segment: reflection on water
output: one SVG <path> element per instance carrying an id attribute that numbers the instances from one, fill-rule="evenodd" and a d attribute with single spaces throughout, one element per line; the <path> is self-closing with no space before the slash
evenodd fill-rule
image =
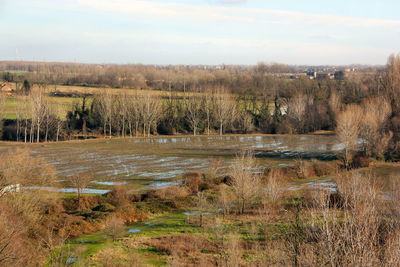
<path id="1" fill-rule="evenodd" d="M 89 172 L 94 177 L 90 187 L 98 186 L 112 186 L 116 184 L 133 183 L 139 180 L 146 180 L 151 187 L 163 187 L 171 185 L 170 181 L 164 180 L 178 177 L 187 172 L 207 172 L 212 158 L 220 158 L 221 164 L 219 168 L 222 172 L 227 172 L 236 154 L 244 150 L 253 150 L 262 167 L 286 167 L 293 166 L 293 159 L 300 157 L 306 159 L 314 158 L 326 160 L 336 159 L 336 154 L 343 146 L 332 136 L 322 135 L 283 136 L 215 136 L 152 138 L 97 140 L 92 140 L 88 142 L 54 143 L 31 147 L 31 152 L 41 156 L 54 166 L 57 172 L 58 180 L 62 180 L 66 177 L 81 172 Z M 90 189 L 85 189 L 84 193 L 103 192 L 106 190 Z M 63 192 L 75 192 L 70 188 L 63 188 Z M 63 187 L 67 187 L 64 180 Z"/>
<path id="2" fill-rule="evenodd" d="M 64 188 L 48 187 L 30 186 L 26 187 L 24 187 L 24 189 L 33 190 L 40 190 L 56 192 L 73 193 L 77 193 L 77 189 L 73 188 Z M 81 193 L 86 194 L 104 194 L 110 191 L 111 190 L 107 190 L 93 189 L 85 188 L 83 189 L 82 189 Z"/>
<path id="3" fill-rule="evenodd" d="M 150 188 L 161 188 L 176 184 L 169 179 L 178 177 L 187 172 L 207 172 L 212 159 L 219 158 L 220 162 L 219 170 L 223 173 L 228 173 L 233 159 L 238 152 L 245 150 L 253 150 L 262 167 L 294 167 L 294 159 L 300 157 L 304 159 L 315 158 L 325 160 L 335 159 L 337 153 L 344 147 L 333 136 L 323 135 L 305 135 L 303 136 L 230 136 L 150 138 L 99 140 L 93 140 L 89 142 L 69 143 L 54 143 L 30 147 L 33 155 L 40 155 L 55 167 L 61 187 L 67 187 L 62 189 L 50 187 L 42 188 L 44 190 L 68 192 L 76 192 L 76 190 L 70 187 L 64 178 L 82 172 L 89 172 L 93 176 L 93 180 L 89 187 L 96 187 L 107 188 L 113 185 L 142 182 Z M 324 178 L 301 184 L 294 184 L 288 189 L 295 190 L 302 188 L 323 188 L 334 191 L 336 187 L 331 178 Z M 379 177 L 400 176 L 400 167 L 389 167 L 385 166 L 372 169 L 373 175 Z M 109 191 L 92 188 L 86 188 L 83 193 L 104 193 Z M 3 153 L 7 150 L 3 147 Z"/>
<path id="4" fill-rule="evenodd" d="M 308 136 L 230 136 L 154 138 L 102 140 L 84 143 L 65 143 L 59 146 L 50 144 L 43 147 L 34 147 L 33 152 L 39 154 L 56 167 L 57 174 L 61 176 L 67 176 L 84 171 L 93 173 L 96 180 L 108 181 L 117 177 L 121 179 L 136 177 L 150 178 L 156 180 L 172 178 L 189 171 L 206 171 L 209 165 L 209 158 L 222 157 L 222 166 L 229 166 L 233 157 L 241 150 L 253 150 L 256 156 L 262 159 L 265 166 L 277 166 L 281 164 L 290 164 L 290 160 L 297 157 L 308 158 L 333 159 L 339 144 L 333 136 L 306 135 Z"/>

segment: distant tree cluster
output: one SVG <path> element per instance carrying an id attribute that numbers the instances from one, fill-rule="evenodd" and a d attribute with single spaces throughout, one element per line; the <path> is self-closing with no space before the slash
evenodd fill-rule
<path id="1" fill-rule="evenodd" d="M 133 136 L 149 136 L 153 134 L 189 134 L 260 133 L 302 134 L 322 130 L 336 130 L 339 138 L 345 145 L 345 165 L 351 164 L 351 159 L 359 149 L 360 142 L 365 156 L 381 158 L 399 158 L 400 130 L 400 61 L 399 56 L 391 56 L 385 69 L 381 71 L 354 74 L 345 80 L 327 80 L 293 79 L 285 78 L 282 73 L 296 71 L 283 65 L 261 63 L 253 67 L 225 66 L 218 68 L 209 68 L 198 66 L 93 65 L 58 63 L 0 62 L 0 70 L 8 70 L 13 72 L 3 72 L 3 79 L 17 83 L 16 89 L 22 104 L 17 106 L 16 119 L 4 121 L 3 139 L 29 142 L 65 139 L 76 135 Z M 59 109 L 54 107 L 45 96 L 52 84 L 96 86 L 109 89 L 100 89 L 94 96 L 84 95 L 81 103 L 76 102 L 71 110 L 67 111 L 67 119 L 59 118 L 59 114 L 66 114 L 61 104 Z M 110 87 L 147 89 L 118 94 Z M 5 100 L 0 100 L 0 117 L 3 108 Z M 168 94 L 156 92 L 163 89 Z"/>

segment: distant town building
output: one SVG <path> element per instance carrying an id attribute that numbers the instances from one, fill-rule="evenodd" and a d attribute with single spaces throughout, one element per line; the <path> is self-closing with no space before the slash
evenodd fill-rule
<path id="1" fill-rule="evenodd" d="M 307 73 L 306 73 L 309 78 L 312 79 L 316 79 L 317 77 L 317 72 L 313 71 L 307 71 Z"/>
<path id="2" fill-rule="evenodd" d="M 336 71 L 334 74 L 334 79 L 337 80 L 344 80 L 346 77 L 347 76 L 344 71 Z"/>

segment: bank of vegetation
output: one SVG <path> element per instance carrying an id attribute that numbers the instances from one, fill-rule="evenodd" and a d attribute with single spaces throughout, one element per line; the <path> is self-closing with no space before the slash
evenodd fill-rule
<path id="1" fill-rule="evenodd" d="M 88 174 L 82 173 L 66 178 L 77 190 L 77 194 L 54 193 L 38 190 L 32 190 L 34 186 L 51 186 L 55 179 L 54 169 L 41 158 L 24 149 L 18 149 L 1 158 L 0 186 L 18 183 L 21 187 L 20 191 L 7 191 L 0 195 L 0 266 L 71 266 L 142 266 L 146 265 L 197 266 L 346 266 L 396 266 L 400 264 L 399 252 L 400 247 L 399 186 L 397 179 L 387 188 L 371 175 L 347 171 L 337 166 L 338 162 L 296 161 L 295 166 L 282 169 L 260 167 L 251 152 L 243 152 L 237 155 L 227 174 L 221 174 L 218 160 L 212 161 L 206 173 L 188 173 L 181 177 L 181 183 L 162 189 L 139 192 L 128 185 L 114 187 L 109 193 L 102 195 L 85 195 L 81 193 L 88 183 Z M 325 188 L 319 184 L 302 190 L 290 190 L 290 182 L 333 174 L 336 184 L 335 188 Z"/>

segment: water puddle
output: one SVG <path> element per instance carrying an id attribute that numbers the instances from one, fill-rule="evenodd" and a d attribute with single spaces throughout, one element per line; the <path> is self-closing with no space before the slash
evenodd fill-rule
<path id="1" fill-rule="evenodd" d="M 142 230 L 140 229 L 130 229 L 129 228 L 128 233 L 138 233 Z"/>
<path id="2" fill-rule="evenodd" d="M 184 215 L 188 216 L 192 216 L 207 215 L 216 215 L 216 213 L 210 212 L 192 211 L 194 212 L 183 212 Z"/>
<path id="3" fill-rule="evenodd" d="M 67 259 L 66 264 L 69 265 L 73 264 L 74 263 L 80 259 L 76 257 L 71 257 Z"/>
<path id="4" fill-rule="evenodd" d="M 64 188 L 50 187 L 30 186 L 26 186 L 28 187 L 23 187 L 24 189 L 33 190 L 41 190 L 55 192 L 73 193 L 77 193 L 78 191 L 77 189 L 73 188 Z M 85 189 L 82 189 L 81 193 L 86 194 L 105 194 L 111 191 L 109 190 L 93 189 L 87 188 L 83 188 Z"/>
<path id="5" fill-rule="evenodd" d="M 119 182 L 115 181 L 100 181 L 94 180 L 96 181 L 92 181 L 92 183 L 102 185 L 112 186 L 117 185 L 122 185 L 127 184 L 127 182 L 117 181 Z"/>

